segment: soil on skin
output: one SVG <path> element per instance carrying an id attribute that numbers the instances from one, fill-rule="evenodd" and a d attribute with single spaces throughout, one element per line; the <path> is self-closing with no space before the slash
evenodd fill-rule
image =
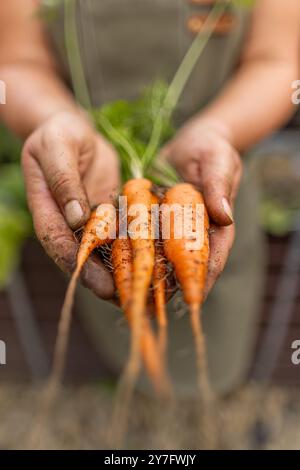
<path id="1" fill-rule="evenodd" d="M 300 449 L 300 400 L 298 391 L 273 388 L 266 391 L 256 386 L 250 386 L 228 397 L 219 400 L 217 404 L 218 448 L 227 449 Z M 71 387 L 63 389 L 41 436 L 39 447 L 43 449 L 108 449 L 107 433 L 111 415 L 114 393 L 114 386 L 95 385 Z M 165 404 L 159 404 L 149 397 L 138 395 L 134 398 L 134 405 L 124 445 L 124 449 L 206 449 L 207 436 L 201 426 L 201 413 L 196 412 L 199 408 L 195 402 L 181 403 L 169 410 Z M 40 389 L 22 385 L 1 385 L 0 392 L 0 449 L 18 449 L 27 448 L 26 440 L 33 425 L 40 393 Z"/>

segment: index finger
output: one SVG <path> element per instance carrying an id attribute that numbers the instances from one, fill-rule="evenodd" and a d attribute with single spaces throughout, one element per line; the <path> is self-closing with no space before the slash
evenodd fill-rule
<path id="1" fill-rule="evenodd" d="M 199 176 L 200 184 L 207 207 L 210 216 L 214 222 L 221 226 L 226 226 L 233 223 L 233 217 L 231 203 L 239 183 L 241 175 L 241 168 L 239 162 L 239 158 L 232 149 L 224 148 L 219 154 L 215 151 L 199 162 Z"/>

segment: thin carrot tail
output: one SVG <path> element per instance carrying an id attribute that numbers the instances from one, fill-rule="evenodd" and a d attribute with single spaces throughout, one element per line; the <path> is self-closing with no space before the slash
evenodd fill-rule
<path id="1" fill-rule="evenodd" d="M 128 321 L 130 326 L 133 327 L 132 320 L 130 313 L 130 304 L 132 297 L 132 283 L 133 261 L 133 256 L 131 244 L 129 239 L 116 239 L 113 244 L 112 249 L 112 262 L 114 269 L 114 275 L 115 283 L 119 293 L 121 306 Z M 164 365 L 160 359 L 157 342 L 148 320 L 145 316 L 142 320 L 142 329 L 140 343 L 140 351 L 144 365 L 150 381 L 158 395 L 164 394 L 168 387 L 164 384 L 169 381 L 166 378 L 166 373 Z"/>
<path id="2" fill-rule="evenodd" d="M 165 357 L 167 346 L 167 328 L 168 322 L 166 306 L 166 297 L 165 293 L 166 287 L 166 260 L 164 254 L 163 246 L 158 239 L 155 244 L 155 264 L 153 274 L 153 291 L 154 303 L 156 315 L 158 326 L 158 336 L 159 346 L 162 358 L 165 362 Z"/>
<path id="3" fill-rule="evenodd" d="M 72 311 L 74 302 L 75 292 L 81 271 L 81 265 L 79 265 L 73 274 L 70 281 L 66 294 L 64 304 L 62 308 L 60 320 L 58 325 L 58 329 L 57 338 L 54 351 L 53 365 L 51 374 L 50 381 L 54 383 L 59 383 L 62 379 L 63 374 L 65 366 L 66 354 L 67 349 L 68 345 L 71 321 L 72 317 Z"/>
<path id="4" fill-rule="evenodd" d="M 147 320 L 145 321 L 144 330 L 141 341 L 141 350 L 146 369 L 154 389 L 159 397 L 171 397 L 172 393 L 172 389 L 167 372 L 166 373 L 165 362 L 161 360 L 161 356 L 162 356 L 160 348 L 161 345 L 155 338 L 150 325 Z"/>
<path id="5" fill-rule="evenodd" d="M 83 235 L 77 256 L 77 265 L 75 270 L 71 277 L 62 308 L 58 327 L 58 331 L 56 339 L 52 369 L 44 390 L 42 396 L 40 407 L 37 416 L 36 421 L 29 438 L 29 442 L 36 442 L 40 441 L 40 436 L 42 429 L 46 422 L 52 406 L 59 391 L 60 386 L 64 371 L 66 359 L 66 355 L 69 339 L 72 316 L 72 311 L 77 283 L 84 265 L 95 248 L 102 245 L 109 240 L 108 236 L 103 238 L 99 238 L 97 231 L 99 220 L 97 217 L 97 210 L 92 212 L 90 218 L 85 227 Z"/>
<path id="6" fill-rule="evenodd" d="M 112 423 L 107 436 L 109 445 L 115 448 L 122 448 L 127 429 L 134 390 L 141 367 L 141 358 L 142 356 L 149 377 L 158 397 L 165 399 L 169 399 L 173 403 L 172 389 L 163 364 L 160 359 L 160 354 L 156 344 L 156 340 L 146 319 L 141 336 L 141 343 L 138 342 L 138 336 L 133 333 L 131 336 L 131 346 L 130 355 L 124 371 L 120 379 L 112 419 Z"/>
<path id="7" fill-rule="evenodd" d="M 39 448 L 42 440 L 41 436 L 51 409 L 59 392 L 60 385 L 64 371 L 66 354 L 68 344 L 73 305 L 75 292 L 78 280 L 81 270 L 81 265 L 79 265 L 72 275 L 66 294 L 64 304 L 61 313 L 58 329 L 57 337 L 54 350 L 54 358 L 51 372 L 44 389 L 43 389 L 41 401 L 36 419 L 28 438 L 28 448 Z"/>
<path id="8" fill-rule="evenodd" d="M 202 394 L 204 400 L 207 402 L 211 401 L 212 393 L 210 384 L 209 379 L 207 361 L 206 343 L 205 338 L 201 324 L 200 311 L 200 306 L 197 304 L 195 304 L 190 307 L 190 316 L 192 329 L 195 343 L 196 353 L 197 366 L 198 370 L 198 383 L 199 389 Z"/>
<path id="9" fill-rule="evenodd" d="M 164 361 L 165 357 L 167 346 L 167 328 L 168 324 L 167 317 L 166 305 L 165 292 L 165 283 L 163 282 L 155 283 L 154 281 L 153 285 L 154 291 L 153 296 L 154 294 L 154 302 L 155 308 L 158 327 L 158 338 L 159 348 Z"/>
<path id="10" fill-rule="evenodd" d="M 93 210 L 90 218 L 85 227 L 77 256 L 77 265 L 75 270 L 71 277 L 64 301 L 59 322 L 56 342 L 54 352 L 54 356 L 53 365 L 49 381 L 48 383 L 59 384 L 62 378 L 64 370 L 67 350 L 69 339 L 72 316 L 72 311 L 74 302 L 75 292 L 80 275 L 85 264 L 94 249 L 103 245 L 109 241 L 108 236 L 103 238 L 98 238 L 97 230 L 99 219 L 97 216 L 97 210 Z"/>
<path id="11" fill-rule="evenodd" d="M 147 318 L 144 318 L 143 322 L 141 325 L 142 331 L 140 332 L 132 331 L 131 340 L 131 351 L 128 364 L 128 371 L 137 371 L 137 362 L 140 366 L 142 359 L 144 364 L 146 372 L 151 383 L 158 397 L 164 397 L 171 396 L 172 390 L 170 382 L 165 367 L 165 362 L 162 358 L 159 341 L 155 337 L 150 324 Z M 128 374 L 132 376 L 136 381 L 137 377 L 132 374 Z M 137 352 L 137 346 L 139 349 Z"/>
<path id="12" fill-rule="evenodd" d="M 58 330 L 54 350 L 53 363 L 51 373 L 49 379 L 49 388 L 55 389 L 59 384 L 61 382 L 64 371 L 66 359 L 66 354 L 68 346 L 74 301 L 75 293 L 77 285 L 82 269 L 90 254 L 90 248 L 80 246 L 77 258 L 77 266 L 71 277 L 66 293 L 62 309 L 58 326 Z"/>
<path id="13" fill-rule="evenodd" d="M 207 449 L 215 449 L 218 447 L 219 437 L 218 421 L 215 397 L 210 384 L 207 360 L 206 342 L 201 323 L 201 313 L 199 304 L 194 304 L 190 306 L 190 312 L 191 324 L 195 343 L 197 366 L 197 376 L 199 392 L 202 405 L 201 408 L 201 423 L 202 431 Z"/>
<path id="14" fill-rule="evenodd" d="M 138 341 L 139 337 L 132 332 L 131 337 L 131 343 L 130 354 L 127 363 L 119 381 L 119 383 L 113 411 L 111 425 L 108 430 L 107 439 L 110 447 L 118 448 L 122 448 L 127 429 L 134 390 L 140 370 L 141 365 L 140 354 L 140 345 Z"/>

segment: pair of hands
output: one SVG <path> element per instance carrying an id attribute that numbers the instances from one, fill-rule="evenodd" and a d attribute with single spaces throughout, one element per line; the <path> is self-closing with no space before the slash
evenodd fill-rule
<path id="1" fill-rule="evenodd" d="M 118 156 L 112 146 L 94 130 L 87 117 L 79 112 L 61 112 L 51 117 L 28 138 L 23 149 L 22 162 L 29 207 L 32 214 L 36 233 L 45 250 L 63 271 L 69 273 L 74 270 L 78 246 L 73 231 L 81 227 L 89 217 L 91 207 L 104 202 L 111 202 L 120 185 Z M 191 182 L 202 191 L 213 226 L 210 237 L 211 252 L 208 278 L 206 288 L 208 292 L 224 268 L 234 237 L 234 228 L 231 210 L 239 185 L 241 174 L 241 165 L 239 156 L 219 130 L 209 123 L 195 119 L 185 125 L 163 149 L 162 156 L 172 164 L 185 181 Z M 104 267 L 98 257 L 92 256 L 86 264 L 82 274 L 82 282 L 98 296 L 104 299 L 112 299 L 114 295 L 114 283 L 111 275 Z"/>

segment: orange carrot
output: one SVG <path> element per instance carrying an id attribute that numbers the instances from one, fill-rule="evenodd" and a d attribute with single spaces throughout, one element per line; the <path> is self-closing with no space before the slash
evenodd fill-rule
<path id="1" fill-rule="evenodd" d="M 120 304 L 130 324 L 131 324 L 130 311 L 129 307 L 132 294 L 132 284 L 133 260 L 131 244 L 129 238 L 125 239 L 117 239 L 113 242 L 112 249 L 112 261 L 114 278 L 117 290 L 118 290 L 120 299 Z M 161 361 L 155 338 L 152 332 L 148 319 L 144 317 L 143 322 L 140 348 L 144 363 L 152 383 L 158 394 L 164 394 L 169 387 L 164 367 Z"/>
<path id="2" fill-rule="evenodd" d="M 130 241 L 128 238 L 122 239 L 117 238 L 112 245 L 112 260 L 113 274 L 115 283 L 119 296 L 120 300 L 120 304 L 123 310 L 124 310 L 124 314 L 128 317 L 129 304 L 131 300 L 132 292 L 132 280 L 133 262 L 132 249 Z"/>
<path id="3" fill-rule="evenodd" d="M 142 225 L 138 228 L 142 231 L 145 227 L 145 235 L 141 234 L 138 238 L 133 238 L 137 233 L 137 227 L 133 228 L 129 225 L 129 231 L 132 230 L 130 243 L 132 250 L 132 286 L 130 291 L 130 299 L 124 294 L 124 302 L 126 306 L 127 315 L 130 320 L 131 328 L 131 338 L 129 359 L 120 380 L 112 419 L 112 425 L 109 440 L 119 444 L 124 436 L 129 414 L 129 410 L 134 387 L 140 370 L 141 356 L 141 343 L 145 321 L 146 307 L 149 287 L 151 283 L 154 264 L 154 242 L 151 238 L 151 206 L 152 196 L 151 189 L 152 183 L 146 179 L 141 178 L 130 180 L 126 183 L 123 189 L 123 196 L 127 197 L 127 205 L 128 209 L 127 220 L 130 225 L 138 214 L 131 213 L 134 208 L 138 209 L 137 205 L 145 209 L 146 213 Z M 120 293 L 124 292 L 122 288 Z"/>
<path id="4" fill-rule="evenodd" d="M 154 302 L 159 331 L 158 330 L 159 338 L 159 345 L 162 355 L 164 356 L 166 351 L 167 343 L 167 324 L 166 297 L 165 290 L 166 292 L 166 262 L 163 247 L 159 239 L 155 244 L 155 265 L 153 275 L 153 290 Z"/>
<path id="5" fill-rule="evenodd" d="M 77 256 L 77 263 L 76 268 L 71 278 L 66 294 L 59 321 L 57 338 L 55 346 L 53 365 L 50 381 L 58 382 L 61 380 L 64 368 L 66 352 L 68 341 L 71 319 L 71 315 L 74 299 L 76 285 L 84 265 L 94 249 L 103 245 L 109 241 L 111 219 L 100 216 L 97 213 L 97 208 L 92 213 L 84 229 Z M 101 231 L 102 236 L 99 237 Z"/>
<path id="6" fill-rule="evenodd" d="M 84 229 L 82 238 L 77 256 L 77 263 L 76 268 L 71 278 L 66 294 L 64 303 L 62 308 L 55 347 L 53 364 L 50 376 L 42 395 L 40 406 L 35 422 L 28 437 L 28 441 L 30 448 L 39 446 L 41 439 L 42 431 L 50 412 L 52 404 L 54 401 L 63 375 L 69 336 L 71 321 L 71 316 L 76 286 L 79 277 L 83 267 L 88 258 L 94 249 L 103 245 L 109 241 L 111 219 L 97 215 L 97 209 L 92 212 L 91 216 Z"/>
<path id="7" fill-rule="evenodd" d="M 198 315 L 199 310 L 202 303 L 207 273 L 209 254 L 209 240 L 208 236 L 209 222 L 207 212 L 204 206 L 204 238 L 202 248 L 192 250 L 187 248 L 187 244 L 191 242 L 191 239 L 183 237 L 179 239 L 175 238 L 174 218 L 171 212 L 170 238 L 164 240 L 164 250 L 168 260 L 174 265 L 175 272 L 183 292 L 184 299 L 192 312 Z M 185 183 L 181 183 L 168 190 L 164 199 L 164 204 L 171 206 L 177 204 L 181 206 L 191 207 L 193 211 L 193 229 L 195 229 L 195 224 L 196 204 L 200 205 L 205 205 L 202 196 L 192 185 Z"/>
<path id="8" fill-rule="evenodd" d="M 200 310 L 203 298 L 208 266 L 209 254 L 209 219 L 204 205 L 204 238 L 202 248 L 192 250 L 187 248 L 187 244 L 192 241 L 188 238 L 184 238 L 176 239 L 175 235 L 174 216 L 171 212 L 170 236 L 169 239 L 164 239 L 164 249 L 167 259 L 173 264 L 176 276 L 182 289 L 184 299 L 190 310 L 192 328 L 194 333 L 199 373 L 199 386 L 207 398 L 210 394 L 209 384 L 207 374 L 205 342 L 200 320 Z M 193 229 L 195 229 L 196 213 L 196 204 L 205 204 L 202 195 L 192 185 L 185 183 L 181 183 L 168 190 L 164 199 L 164 204 L 171 206 L 175 204 L 182 206 L 191 207 L 193 210 Z"/>
<path id="9" fill-rule="evenodd" d="M 128 365 L 130 371 L 134 375 L 139 367 L 140 357 L 140 346 L 143 318 L 145 317 L 148 292 L 152 279 L 152 275 L 154 266 L 154 241 L 151 237 L 151 211 L 152 195 L 151 190 L 152 184 L 149 180 L 142 178 L 127 181 L 123 189 L 123 196 L 127 197 L 128 215 L 128 224 L 134 221 L 137 214 L 130 214 L 134 207 L 140 206 L 145 208 L 146 214 L 146 220 L 143 220 L 140 230 L 145 229 L 145 233 L 138 237 L 134 237 L 137 233 L 131 235 L 131 244 L 133 251 L 132 295 L 130 303 L 128 307 L 128 312 L 132 326 L 132 338 L 130 359 Z"/>
<path id="10" fill-rule="evenodd" d="M 155 241 L 155 264 L 153 274 L 153 292 L 155 311 L 159 329 L 159 345 L 163 358 L 166 352 L 167 340 L 167 322 L 166 301 L 166 297 L 165 293 L 166 289 L 166 261 L 163 246 L 160 238 Z M 158 204 L 159 200 L 157 196 L 153 195 L 152 204 Z M 157 235 L 160 236 L 160 233 Z"/>
<path id="11" fill-rule="evenodd" d="M 131 213 L 135 205 L 141 205 L 146 211 L 146 220 L 143 220 L 140 229 L 146 228 L 146 233 L 144 237 L 142 233 L 138 238 L 131 238 L 130 243 L 132 250 L 132 285 L 129 299 L 121 287 L 121 291 L 126 309 L 127 315 L 130 320 L 131 328 L 131 339 L 129 359 L 120 380 L 111 421 L 111 428 L 108 434 L 108 440 L 119 446 L 126 432 L 133 391 L 140 369 L 141 355 L 141 344 L 145 319 L 146 307 L 149 287 L 151 283 L 154 264 L 154 243 L 150 236 L 151 226 L 151 205 L 152 197 L 151 188 L 152 184 L 148 179 L 140 179 L 128 180 L 123 189 L 123 196 L 127 197 L 127 203 L 128 211 L 127 220 L 130 225 L 137 215 Z M 131 234 L 131 237 L 137 235 L 137 226 L 135 232 Z M 128 249 L 124 260 L 128 261 Z M 120 280 L 125 278 L 120 274 Z M 131 225 L 128 230 L 132 230 Z"/>

